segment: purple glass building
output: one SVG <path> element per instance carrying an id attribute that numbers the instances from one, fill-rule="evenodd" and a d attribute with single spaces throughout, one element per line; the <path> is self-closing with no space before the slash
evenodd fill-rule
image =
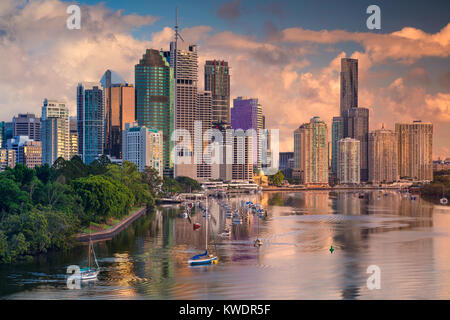
<path id="1" fill-rule="evenodd" d="M 231 125 L 232 129 L 236 130 L 241 129 L 245 131 L 249 129 L 254 129 L 257 134 L 259 129 L 263 129 L 262 126 L 262 111 L 261 107 L 258 103 L 258 99 L 247 99 L 242 97 L 238 97 L 233 100 L 233 107 L 231 110 Z M 256 133 L 253 140 L 253 158 L 256 164 L 256 159 L 258 159 L 258 142 Z"/>
<path id="2" fill-rule="evenodd" d="M 244 130 L 253 129 L 257 130 L 258 126 L 258 99 L 246 99 L 242 97 L 239 97 L 233 100 L 233 107 L 231 110 L 231 125 L 234 130 L 240 129 Z"/>

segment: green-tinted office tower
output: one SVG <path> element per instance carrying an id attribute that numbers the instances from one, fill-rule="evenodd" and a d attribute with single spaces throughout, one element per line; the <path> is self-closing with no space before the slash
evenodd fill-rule
<path id="1" fill-rule="evenodd" d="M 173 175 L 173 159 L 171 159 L 171 151 L 173 148 L 173 143 L 171 137 L 174 127 L 174 75 L 173 68 L 170 67 L 170 57 L 167 52 L 150 49 L 148 49 L 139 63 L 135 67 L 136 108 L 136 120 L 139 126 L 155 129 L 163 132 L 163 149 L 164 175 L 169 176 Z"/>

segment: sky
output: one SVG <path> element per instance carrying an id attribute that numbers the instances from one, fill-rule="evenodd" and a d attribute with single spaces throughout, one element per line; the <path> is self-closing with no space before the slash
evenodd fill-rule
<path id="1" fill-rule="evenodd" d="M 450 157 L 450 1 L 388 1 L 342 0 L 302 1 L 242 0 L 124 1 L 0 0 L 0 120 L 9 121 L 16 113 L 31 112 L 40 116 L 42 103 L 45 98 L 65 101 L 75 116 L 76 83 L 99 81 L 107 69 L 114 70 L 130 83 L 134 83 L 134 68 L 147 48 L 168 49 L 172 39 L 175 20 L 175 8 L 178 8 L 181 33 L 185 41 L 199 45 L 199 89 L 203 89 L 203 66 L 206 59 L 225 59 L 231 65 L 231 97 L 244 96 L 258 98 L 263 107 L 267 128 L 280 129 L 280 151 L 293 151 L 293 130 L 318 115 L 330 126 L 332 117 L 339 115 L 340 61 L 342 57 L 359 58 L 359 106 L 370 108 L 370 130 L 379 129 L 382 124 L 393 131 L 395 122 L 408 122 L 418 119 L 434 123 L 434 159 Z M 81 30 L 70 30 L 66 28 L 67 6 L 77 4 L 81 9 Z M 381 10 L 381 30 L 369 30 L 366 25 L 368 5 L 377 4 Z"/>

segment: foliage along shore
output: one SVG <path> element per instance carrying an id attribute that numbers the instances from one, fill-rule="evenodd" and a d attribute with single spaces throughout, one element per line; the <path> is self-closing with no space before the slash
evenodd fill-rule
<path id="1" fill-rule="evenodd" d="M 421 189 L 421 194 L 425 197 L 431 200 L 438 200 L 443 197 L 450 198 L 450 170 L 445 171 L 438 171 L 434 173 L 434 180 L 432 183 L 423 185 Z"/>
<path id="2" fill-rule="evenodd" d="M 103 156 L 89 165 L 85 165 L 79 156 L 75 156 L 69 161 L 59 158 L 53 166 L 43 165 L 31 169 L 19 164 L 14 169 L 8 168 L 0 174 L 0 264 L 8 264 L 33 260 L 33 256 L 52 250 L 66 250 L 74 244 L 73 236 L 89 227 L 91 223 L 98 224 L 105 224 L 109 221 L 120 220 L 128 216 L 133 208 L 146 205 L 150 209 L 154 208 L 155 198 L 168 194 L 201 188 L 196 181 L 185 177 L 161 179 L 153 168 L 146 168 L 141 174 L 134 163 L 125 161 L 122 166 L 111 163 L 107 157 Z"/>

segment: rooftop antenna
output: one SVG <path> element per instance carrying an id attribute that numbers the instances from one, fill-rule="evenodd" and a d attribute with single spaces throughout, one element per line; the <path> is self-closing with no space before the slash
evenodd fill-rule
<path id="1" fill-rule="evenodd" d="M 180 38 L 184 43 L 184 40 L 178 30 L 179 29 L 178 22 L 178 9 L 176 6 L 175 33 L 175 40 L 174 47 L 175 45 L 174 52 L 173 60 L 174 76 L 174 128 L 176 131 L 177 127 L 177 117 L 176 119 L 177 111 L 177 78 L 178 72 L 177 72 L 178 50 L 178 38 Z M 177 177 L 176 166 L 174 163 L 174 177 Z M 176 152 L 175 157 L 179 156 Z"/>

